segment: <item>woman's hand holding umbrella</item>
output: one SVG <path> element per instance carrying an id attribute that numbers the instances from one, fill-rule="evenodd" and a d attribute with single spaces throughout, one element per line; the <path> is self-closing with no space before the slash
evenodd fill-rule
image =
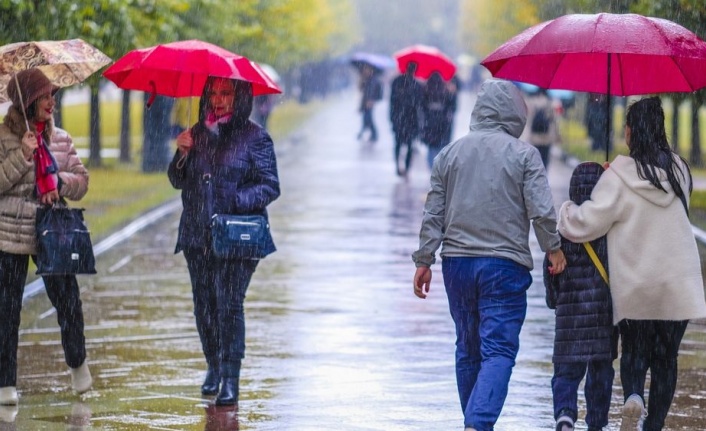
<path id="1" fill-rule="evenodd" d="M 193 140 L 190 128 L 181 133 L 177 136 L 176 141 L 177 148 L 181 156 L 177 164 L 177 168 L 181 169 L 184 165 L 189 152 L 193 146 Z"/>
<path id="2" fill-rule="evenodd" d="M 37 143 L 37 139 L 34 133 L 30 131 L 26 131 L 22 139 L 22 149 L 24 157 L 27 161 L 31 161 L 34 153 L 36 150 L 38 145 Z"/>
<path id="3" fill-rule="evenodd" d="M 176 139 L 176 143 L 178 150 L 181 154 L 184 159 L 187 156 L 193 145 L 193 139 L 191 133 L 191 129 L 187 129 L 178 135 Z"/>

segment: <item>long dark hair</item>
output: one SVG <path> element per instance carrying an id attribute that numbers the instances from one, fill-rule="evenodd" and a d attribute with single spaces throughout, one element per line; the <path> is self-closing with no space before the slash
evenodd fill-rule
<path id="1" fill-rule="evenodd" d="M 664 111 L 663 111 L 660 97 L 649 97 L 636 102 L 628 108 L 626 123 L 630 130 L 630 156 L 636 161 L 638 177 L 645 179 L 657 188 L 666 192 L 659 179 L 657 169 L 661 169 L 666 172 L 668 181 L 678 197 L 685 196 L 678 178 L 689 179 L 689 195 L 693 188 L 690 169 L 686 160 L 680 157 L 686 172 L 684 172 L 674 158 L 675 154 L 671 150 L 666 136 Z"/>
<path id="2" fill-rule="evenodd" d="M 253 104 L 253 93 L 252 84 L 243 80 L 230 79 L 233 85 L 235 95 L 234 100 L 233 122 L 236 124 L 242 124 L 246 122 L 251 113 Z M 209 77 L 203 90 L 199 105 L 199 120 L 203 122 L 209 109 L 209 96 L 213 82 L 218 78 L 213 77 Z"/>

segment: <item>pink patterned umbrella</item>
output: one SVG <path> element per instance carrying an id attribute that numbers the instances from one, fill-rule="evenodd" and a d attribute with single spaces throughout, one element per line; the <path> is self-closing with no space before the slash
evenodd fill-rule
<path id="1" fill-rule="evenodd" d="M 32 68 L 39 68 L 56 87 L 67 87 L 82 82 L 92 74 L 111 62 L 111 59 L 95 47 L 80 39 L 72 39 L 60 41 L 38 41 L 13 43 L 0 47 L 0 102 L 8 102 L 7 87 L 15 73 Z"/>

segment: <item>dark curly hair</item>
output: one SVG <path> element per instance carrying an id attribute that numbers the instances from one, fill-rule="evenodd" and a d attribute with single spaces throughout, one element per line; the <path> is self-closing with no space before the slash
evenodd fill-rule
<path id="1" fill-rule="evenodd" d="M 626 125 L 630 128 L 630 142 L 628 142 L 631 157 L 636 161 L 638 174 L 641 179 L 646 179 L 657 188 L 666 192 L 659 179 L 658 168 L 666 172 L 668 181 L 678 197 L 686 196 L 682 189 L 679 179 L 689 179 L 689 195 L 693 188 L 690 169 L 686 160 L 679 156 L 684 166 L 684 171 L 676 161 L 666 136 L 664 111 L 663 111 L 660 97 L 648 97 L 640 100 L 632 104 L 627 111 Z"/>

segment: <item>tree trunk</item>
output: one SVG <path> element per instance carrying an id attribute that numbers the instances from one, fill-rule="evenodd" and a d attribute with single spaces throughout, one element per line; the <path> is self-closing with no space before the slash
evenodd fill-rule
<path id="1" fill-rule="evenodd" d="M 90 112 L 89 135 L 89 149 L 90 151 L 88 163 L 89 167 L 98 167 L 102 165 L 100 133 L 100 115 L 99 84 L 97 83 L 91 86 L 90 91 Z"/>
<path id="2" fill-rule="evenodd" d="M 55 98 L 54 117 L 54 125 L 59 128 L 63 128 L 62 102 L 64 91 L 62 90 L 58 90 L 54 97 Z"/>
<path id="3" fill-rule="evenodd" d="M 691 144 L 690 163 L 695 167 L 700 167 L 703 165 L 700 144 L 700 137 L 699 110 L 702 101 L 700 96 L 695 93 L 692 97 L 691 123 L 692 135 Z"/>
<path id="4" fill-rule="evenodd" d="M 130 115 L 130 90 L 123 90 L 122 95 L 122 105 L 120 131 L 120 152 L 119 161 L 122 163 L 131 163 L 131 144 Z"/>
<path id="5" fill-rule="evenodd" d="M 169 145 L 171 134 L 171 123 L 170 118 L 174 102 L 172 98 L 161 96 L 156 96 L 151 107 L 144 110 L 143 117 L 143 149 L 142 168 L 143 172 L 166 172 L 170 160 L 170 154 Z M 151 97 L 149 93 L 145 93 L 145 98 Z"/>
<path id="6" fill-rule="evenodd" d="M 679 112 L 680 100 L 676 98 L 672 98 L 673 106 L 673 113 L 671 121 L 672 128 L 671 139 L 674 152 L 678 154 L 680 153 L 678 140 L 679 136 L 678 125 L 679 127 Z"/>

